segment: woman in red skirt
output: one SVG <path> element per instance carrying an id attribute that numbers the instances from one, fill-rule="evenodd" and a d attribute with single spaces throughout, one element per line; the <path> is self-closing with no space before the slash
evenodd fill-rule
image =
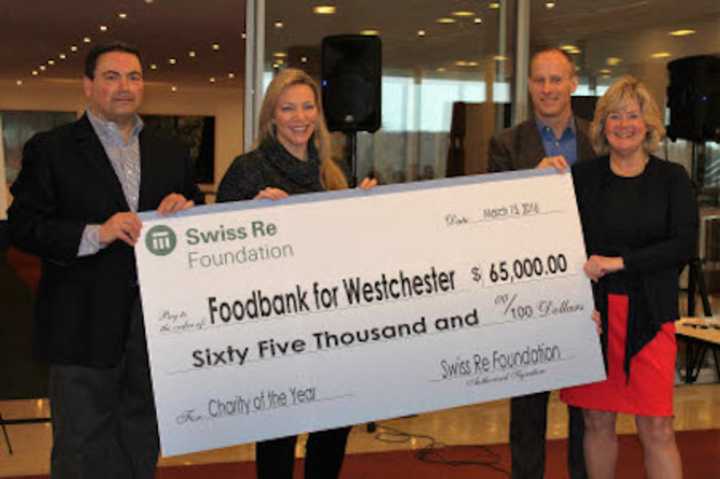
<path id="1" fill-rule="evenodd" d="M 678 318 L 678 274 L 695 252 L 697 240 L 698 213 L 689 178 L 682 166 L 651 156 L 664 134 L 658 107 L 644 86 L 634 78 L 626 76 L 616 81 L 598 102 L 591 133 L 595 148 L 602 156 L 590 161 L 577 163 L 572 170 L 589 259 L 583 268 L 593 284 L 596 307 L 601 317 L 604 333 L 602 337 L 607 373 L 606 381 L 565 389 L 560 396 L 567 403 L 584 409 L 585 427 L 584 450 L 590 479 L 614 478 L 618 451 L 615 428 L 617 412 L 635 414 L 639 437 L 644 450 L 645 468 L 650 479 L 682 477 L 681 462 L 673 431 L 673 391 L 676 348 L 673 322 Z"/>

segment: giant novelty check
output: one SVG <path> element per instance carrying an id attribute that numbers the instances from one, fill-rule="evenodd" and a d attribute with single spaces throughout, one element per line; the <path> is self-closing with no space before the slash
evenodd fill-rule
<path id="1" fill-rule="evenodd" d="M 592 308 L 591 288 L 582 271 L 585 253 L 570 174 L 523 172 L 381 187 L 372 190 L 305 195 L 274 203 L 253 201 L 197 208 L 169 219 L 145 215 L 143 233 L 136 249 L 143 306 L 163 455 L 172 455 L 463 405 L 604 379 L 599 340 L 590 317 Z"/>

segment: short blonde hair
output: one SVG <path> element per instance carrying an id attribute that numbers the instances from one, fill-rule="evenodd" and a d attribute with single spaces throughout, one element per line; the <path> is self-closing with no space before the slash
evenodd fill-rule
<path id="1" fill-rule="evenodd" d="M 327 190 L 333 190 L 344 189 L 348 187 L 347 179 L 341 169 L 332 158 L 331 147 L 331 138 L 324 117 L 320 90 L 316 82 L 304 71 L 292 68 L 286 68 L 276 75 L 270 84 L 263 100 L 260 111 L 258 136 L 256 140 L 255 147 L 259 146 L 262 142 L 268 139 L 276 140 L 273 124 L 273 117 L 279 98 L 285 89 L 295 85 L 306 85 L 312 90 L 318 113 L 314 133 L 314 142 L 317 149 L 320 161 L 320 178 L 323 185 Z"/>
<path id="2" fill-rule="evenodd" d="M 603 155 L 609 153 L 610 148 L 606 137 L 605 128 L 606 121 L 608 116 L 624 107 L 628 101 L 635 100 L 638 104 L 647 129 L 646 137 L 642 147 L 646 153 L 654 152 L 665 135 L 665 129 L 662 122 L 659 107 L 644 84 L 630 75 L 625 75 L 614 82 L 600 99 L 597 104 L 591 128 L 591 140 L 597 154 Z"/>

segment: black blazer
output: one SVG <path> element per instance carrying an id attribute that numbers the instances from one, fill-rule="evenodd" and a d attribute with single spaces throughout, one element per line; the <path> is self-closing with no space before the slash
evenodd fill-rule
<path id="1" fill-rule="evenodd" d="M 529 169 L 535 168 L 545 155 L 543 143 L 537 128 L 534 117 L 512 128 L 505 129 L 491 139 L 489 149 L 488 172 L 496 172 Z M 583 161 L 593 158 L 595 155 L 589 139 L 589 122 L 575 116 L 577 144 L 577 161 Z"/>
<path id="2" fill-rule="evenodd" d="M 86 116 L 76 122 L 36 135 L 24 147 L 22 171 L 12 187 L 14 200 L 8 212 L 11 238 L 16 246 L 42 258 L 42 271 L 35 311 L 36 354 L 55 363 L 74 364 L 97 367 L 110 367 L 116 365 L 122 356 L 127 333 L 131 307 L 137 295 L 134 250 L 121 241 L 116 241 L 96 254 L 84 257 L 76 257 L 85 225 L 101 224 L 116 213 L 129 210 L 121 185 L 100 141 Z M 144 130 L 140 134 L 141 177 L 139 211 L 154 210 L 166 195 L 174 192 L 182 194 L 189 199 L 200 200 L 199 193 L 193 181 L 192 165 L 186 151 L 172 141 L 160 138 Z"/>

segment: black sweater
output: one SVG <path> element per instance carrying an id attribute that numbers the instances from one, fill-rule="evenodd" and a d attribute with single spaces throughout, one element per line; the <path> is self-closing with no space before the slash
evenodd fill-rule
<path id="1" fill-rule="evenodd" d="M 272 140 L 266 140 L 258 148 L 236 158 L 231 165 L 222 180 L 218 190 L 217 201 L 222 202 L 245 200 L 252 199 L 263 189 L 267 187 L 279 188 L 291 195 L 296 194 L 324 191 L 320 178 L 320 168 L 318 154 L 311 140 L 308 145 L 308 159 L 303 162 L 290 154 L 279 142 Z"/>
<path id="2" fill-rule="evenodd" d="M 620 177 L 611 172 L 609 158 L 605 156 L 585 162 L 580 162 L 572 167 L 577 200 L 588 255 L 622 256 L 625 267 L 624 271 L 604 276 L 594 287 L 596 306 L 603 316 L 603 329 L 607 332 L 607 293 L 619 290 L 628 295 L 630 302 L 625 360 L 625 371 L 629 372 L 630 359 L 654 338 L 664 323 L 678 319 L 678 274 L 695 254 L 697 246 L 698 209 L 689 178 L 682 166 L 651 156 L 643 174 L 633 178 Z M 607 334 L 603 334 L 603 347 L 607 348 Z"/>

